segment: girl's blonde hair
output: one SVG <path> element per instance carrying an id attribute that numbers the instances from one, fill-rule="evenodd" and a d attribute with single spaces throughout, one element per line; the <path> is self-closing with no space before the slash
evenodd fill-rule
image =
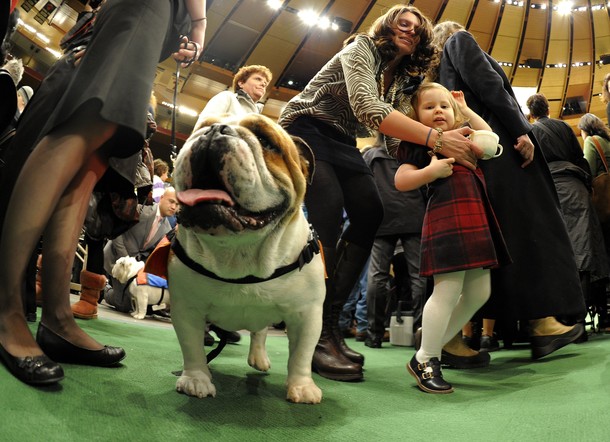
<path id="1" fill-rule="evenodd" d="M 455 125 L 454 129 L 461 127 L 470 120 L 465 116 L 460 109 L 456 101 L 449 90 L 439 83 L 431 82 L 426 82 L 421 84 L 411 100 L 411 110 L 408 116 L 419 122 L 419 117 L 417 114 L 417 109 L 422 94 L 427 91 L 435 89 L 443 91 L 446 95 L 454 113 Z"/>

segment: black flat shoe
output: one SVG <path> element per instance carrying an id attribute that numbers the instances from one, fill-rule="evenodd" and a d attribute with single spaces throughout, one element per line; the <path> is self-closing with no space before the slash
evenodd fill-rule
<path id="1" fill-rule="evenodd" d="M 452 354 L 445 350 L 442 350 L 441 357 L 441 364 L 457 369 L 483 368 L 490 365 L 490 355 L 486 352 L 482 351 L 472 356 L 463 356 Z"/>
<path id="2" fill-rule="evenodd" d="M 531 336 L 531 349 L 532 359 L 536 360 L 548 355 L 561 348 L 577 340 L 584 331 L 583 324 L 577 323 L 568 332 L 558 335 L 536 336 Z"/>
<path id="3" fill-rule="evenodd" d="M 10 372 L 18 379 L 26 384 L 35 385 L 46 385 L 56 383 L 60 381 L 64 378 L 64 373 L 62 367 L 58 364 L 54 362 L 45 355 L 21 357 L 16 357 L 9 354 L 0 344 L 0 359 Z"/>
<path id="4" fill-rule="evenodd" d="M 107 346 L 99 350 L 91 350 L 74 345 L 48 328 L 40 322 L 35 339 L 45 354 L 55 361 L 80 365 L 84 365 L 104 367 L 116 365 L 126 356 L 124 348 Z"/>
<path id="5" fill-rule="evenodd" d="M 454 390 L 452 386 L 443 379 L 439 358 L 431 358 L 429 362 L 425 363 L 419 363 L 414 355 L 410 362 L 407 364 L 407 368 L 410 374 L 415 378 L 419 388 L 425 392 L 435 394 L 445 394 L 452 393 Z"/>

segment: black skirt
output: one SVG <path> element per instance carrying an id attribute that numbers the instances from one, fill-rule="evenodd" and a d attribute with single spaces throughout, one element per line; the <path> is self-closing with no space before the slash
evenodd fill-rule
<path id="1" fill-rule="evenodd" d="M 71 81 L 60 100 L 44 129 L 42 135 L 46 135 L 74 115 L 86 104 L 92 101 L 98 105 L 101 118 L 117 124 L 119 128 L 113 140 L 121 140 L 110 145 L 111 156 L 123 158 L 131 156 L 141 149 L 146 131 L 146 114 L 157 66 L 171 19 L 171 2 L 167 0 L 114 0 L 104 4 L 97 16 L 91 40 L 83 57 Z"/>

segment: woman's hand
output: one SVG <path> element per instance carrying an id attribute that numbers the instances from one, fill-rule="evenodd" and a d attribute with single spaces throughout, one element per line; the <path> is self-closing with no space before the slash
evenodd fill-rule
<path id="1" fill-rule="evenodd" d="M 456 160 L 453 158 L 448 158 L 438 159 L 434 154 L 431 159 L 431 162 L 428 167 L 431 174 L 434 179 L 445 178 L 453 174 L 453 164 Z"/>
<path id="2" fill-rule="evenodd" d="M 441 153 L 448 158 L 454 158 L 455 162 L 472 170 L 476 170 L 477 158 L 482 157 L 483 151 L 469 140 L 466 136 L 474 132 L 471 128 L 467 127 L 443 132 L 442 138 L 442 149 Z"/>
<path id="3" fill-rule="evenodd" d="M 185 68 L 189 66 L 194 62 L 198 60 L 201 54 L 203 47 L 203 33 L 202 31 L 198 37 L 194 31 L 195 27 L 191 32 L 191 36 L 192 40 L 185 36 L 181 37 L 180 47 L 178 51 L 172 54 L 173 57 L 176 61 L 181 62 L 181 67 Z"/>
<path id="4" fill-rule="evenodd" d="M 525 160 L 524 164 L 523 162 L 521 166 L 523 169 L 530 164 L 533 160 L 534 156 L 534 146 L 531 140 L 527 134 L 524 134 L 517 138 L 517 143 L 514 147 L 521 155 Z"/>

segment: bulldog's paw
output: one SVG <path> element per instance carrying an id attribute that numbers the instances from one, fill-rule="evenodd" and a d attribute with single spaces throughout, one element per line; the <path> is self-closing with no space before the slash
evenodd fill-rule
<path id="1" fill-rule="evenodd" d="M 259 371 L 266 372 L 270 370 L 271 364 L 266 351 L 258 351 L 254 352 L 250 352 L 248 359 L 248 364 L 253 368 Z"/>
<path id="2" fill-rule="evenodd" d="M 135 319 L 143 319 L 145 318 L 145 314 L 135 313 L 136 312 L 132 313 L 132 317 Z"/>
<path id="3" fill-rule="evenodd" d="M 287 400 L 294 403 L 317 404 L 321 402 L 322 398 L 322 391 L 310 378 L 308 382 L 299 384 L 288 384 L 287 393 Z"/>
<path id="4" fill-rule="evenodd" d="M 202 398 L 209 396 L 214 397 L 216 396 L 216 389 L 209 376 L 202 372 L 198 372 L 197 374 L 184 375 L 180 376 L 176 384 L 176 390 L 187 395 Z"/>

